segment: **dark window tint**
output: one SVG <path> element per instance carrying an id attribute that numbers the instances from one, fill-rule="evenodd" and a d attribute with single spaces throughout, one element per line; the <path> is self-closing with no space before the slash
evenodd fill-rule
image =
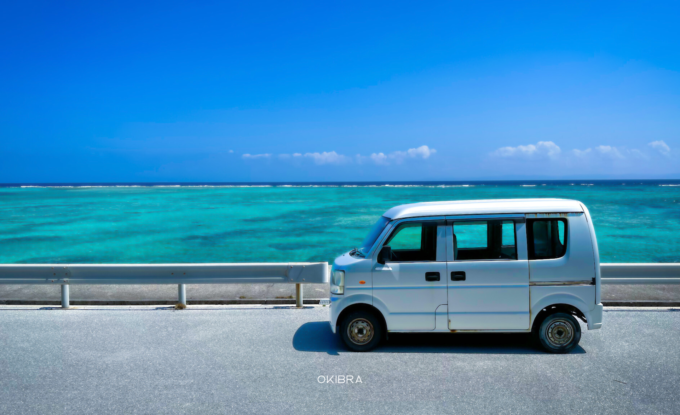
<path id="1" fill-rule="evenodd" d="M 453 226 L 454 240 L 454 260 L 481 260 L 504 259 L 517 259 L 517 255 L 515 231 L 515 226 L 513 221 L 491 220 L 487 221 L 470 221 L 454 222 Z"/>
<path id="2" fill-rule="evenodd" d="M 527 222 L 529 259 L 548 259 L 559 258 L 565 255 L 567 244 L 567 221 L 564 219 L 529 219 Z"/>
<path id="3" fill-rule="evenodd" d="M 400 225 L 394 230 L 384 245 L 392 247 L 392 262 L 436 261 L 437 226 L 437 222 L 408 222 Z"/>

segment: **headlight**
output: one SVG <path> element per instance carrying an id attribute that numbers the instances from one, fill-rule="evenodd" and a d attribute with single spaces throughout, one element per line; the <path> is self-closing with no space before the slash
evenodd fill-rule
<path id="1" fill-rule="evenodd" d="M 336 294 L 340 295 L 344 294 L 344 282 L 345 272 L 338 270 L 334 270 L 331 277 L 330 291 L 332 294 Z"/>

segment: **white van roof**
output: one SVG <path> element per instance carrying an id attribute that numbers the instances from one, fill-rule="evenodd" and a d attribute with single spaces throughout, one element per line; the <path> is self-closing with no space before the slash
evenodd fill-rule
<path id="1" fill-rule="evenodd" d="M 429 202 L 400 205 L 389 209 L 383 216 L 392 220 L 417 217 L 460 215 L 491 214 L 515 214 L 538 213 L 578 213 L 583 212 L 583 207 L 579 201 L 564 199 L 547 199 L 501 199 L 454 201 Z"/>

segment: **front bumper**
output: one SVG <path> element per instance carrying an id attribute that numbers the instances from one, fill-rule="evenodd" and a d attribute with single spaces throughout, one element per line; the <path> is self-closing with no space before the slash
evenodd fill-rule
<path id="1" fill-rule="evenodd" d="M 331 330 L 336 335 L 337 327 L 337 320 L 339 316 L 340 307 L 338 307 L 338 302 L 343 298 L 338 296 L 335 297 L 331 294 L 331 302 L 329 308 L 329 322 Z"/>

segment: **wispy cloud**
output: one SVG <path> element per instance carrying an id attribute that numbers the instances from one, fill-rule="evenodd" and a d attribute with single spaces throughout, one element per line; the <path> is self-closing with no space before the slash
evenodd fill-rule
<path id="1" fill-rule="evenodd" d="M 539 141 L 537 144 L 521 145 L 514 147 L 508 146 L 500 148 L 493 152 L 491 156 L 506 158 L 543 158 L 545 157 L 553 159 L 558 157 L 561 152 L 561 148 L 552 141 Z"/>
<path id="2" fill-rule="evenodd" d="M 622 160 L 631 159 L 650 160 L 653 155 L 643 149 L 631 149 L 623 148 L 607 145 L 600 145 L 591 149 L 590 148 L 583 150 L 576 149 L 572 150 L 572 154 L 581 159 L 592 157 L 599 156 L 605 159 L 614 160 Z M 671 154 L 671 148 L 662 141 L 655 141 L 648 144 L 650 148 L 661 155 L 668 156 Z"/>
<path id="3" fill-rule="evenodd" d="M 620 160 L 625 158 L 625 156 L 615 147 L 607 145 L 601 145 L 596 147 L 595 146 L 595 150 L 600 153 L 600 154 L 610 158 Z"/>
<path id="4" fill-rule="evenodd" d="M 663 141 L 661 140 L 657 140 L 659 141 L 655 141 L 648 143 L 648 146 L 657 151 L 661 154 L 666 156 L 670 155 L 671 151 L 670 147 Z"/>
<path id="5" fill-rule="evenodd" d="M 382 153 L 375 153 L 371 154 L 370 158 L 375 164 L 380 165 L 389 165 L 388 156 L 381 152 Z M 357 157 L 358 161 L 362 158 L 359 154 Z"/>
<path id="6" fill-rule="evenodd" d="M 318 153 L 320 152 L 308 153 L 310 152 L 304 154 L 304 157 L 311 158 L 316 165 L 333 164 L 338 165 L 347 163 L 351 161 L 349 157 L 339 154 L 335 151 L 329 151 L 331 152 L 326 152 Z"/>
<path id="7" fill-rule="evenodd" d="M 250 159 L 267 159 L 271 157 L 273 155 L 268 153 L 260 154 L 252 154 L 246 153 L 242 155 L 242 158 L 247 160 Z"/>
<path id="8" fill-rule="evenodd" d="M 584 161 L 588 160 L 592 161 L 598 159 L 605 161 L 621 161 L 631 159 L 635 159 L 648 161 L 657 153 L 669 157 L 673 154 L 672 149 L 663 141 L 659 140 L 648 143 L 648 150 L 642 149 L 619 147 L 608 145 L 598 145 L 591 148 L 581 149 L 573 149 L 565 153 L 563 153 L 560 147 L 552 141 L 541 141 L 535 144 L 501 147 L 490 154 L 494 157 L 513 159 L 529 159 L 538 160 L 543 159 L 555 161 L 562 160 L 580 160 Z"/>
<path id="9" fill-rule="evenodd" d="M 616 160 L 622 160 L 626 158 L 623 153 L 623 151 L 613 146 L 605 145 L 601 145 L 593 148 L 589 148 L 582 150 L 578 149 L 574 149 L 571 153 L 575 156 L 580 159 L 586 159 L 596 157 L 603 157 L 607 159 Z M 626 153 L 630 153 L 630 151 L 625 151 Z M 640 152 L 637 150 L 633 150 L 635 151 Z"/>
<path id="10" fill-rule="evenodd" d="M 300 153 L 295 153 L 291 154 L 285 153 L 280 153 L 282 154 L 278 154 L 277 157 L 282 160 L 290 160 L 290 159 L 302 157 L 302 154 Z"/>
<path id="11" fill-rule="evenodd" d="M 409 149 L 405 151 L 397 151 L 386 154 L 382 153 L 372 153 L 369 157 L 371 161 L 378 165 L 389 165 L 393 163 L 400 164 L 409 159 L 427 159 L 436 153 L 437 149 L 430 148 L 426 145 Z M 362 156 L 358 156 L 360 160 Z"/>
<path id="12" fill-rule="evenodd" d="M 278 159 L 286 161 L 291 160 L 311 159 L 316 165 L 340 165 L 355 162 L 359 164 L 370 163 L 381 166 L 386 166 L 392 164 L 400 164 L 409 159 L 427 159 L 436 153 L 436 149 L 431 148 L 426 145 L 409 149 L 405 151 L 395 151 L 387 154 L 381 153 L 373 153 L 369 156 L 365 156 L 358 154 L 353 157 L 341 154 L 335 151 L 296 153 L 283 153 L 275 155 Z M 268 159 L 274 157 L 270 152 L 264 154 L 243 154 L 242 159 Z"/>
<path id="13" fill-rule="evenodd" d="M 590 148 L 583 150 L 576 149 L 572 150 L 572 154 L 579 158 L 584 158 L 590 156 L 592 153 L 592 149 Z"/>
<path id="14" fill-rule="evenodd" d="M 635 158 L 645 160 L 649 160 L 650 156 L 642 151 L 637 149 L 633 149 L 628 151 L 629 155 L 633 158 Z"/>

